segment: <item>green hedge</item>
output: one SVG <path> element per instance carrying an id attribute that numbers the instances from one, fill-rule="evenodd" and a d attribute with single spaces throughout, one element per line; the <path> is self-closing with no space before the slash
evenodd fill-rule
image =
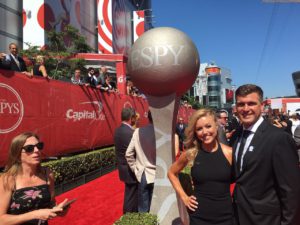
<path id="1" fill-rule="evenodd" d="M 116 221 L 113 225 L 159 225 L 157 216 L 149 213 L 125 213 L 120 219 Z"/>
<path id="2" fill-rule="evenodd" d="M 54 172 L 55 178 L 55 185 L 69 181 L 73 180 L 75 178 L 88 173 L 95 170 L 102 168 L 113 166 L 116 164 L 114 147 L 106 148 L 72 156 L 58 160 L 46 162 L 41 165 L 48 167 Z"/>

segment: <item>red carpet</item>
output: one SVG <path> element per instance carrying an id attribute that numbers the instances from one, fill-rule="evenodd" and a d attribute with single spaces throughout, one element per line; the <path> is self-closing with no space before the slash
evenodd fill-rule
<path id="1" fill-rule="evenodd" d="M 67 198 L 70 200 L 76 197 L 77 201 L 72 204 L 67 214 L 63 217 L 58 217 L 54 219 L 49 221 L 49 225 L 70 225 L 68 224 L 77 225 L 112 225 L 122 214 L 122 210 L 124 191 L 124 184 L 119 181 L 118 175 L 118 171 L 116 170 L 97 179 L 56 197 L 58 203 Z M 235 185 L 231 185 L 231 192 L 234 186 Z"/>
<path id="2" fill-rule="evenodd" d="M 70 199 L 77 198 L 77 201 L 71 205 L 71 207 L 68 212 L 64 217 L 58 217 L 54 219 L 49 221 L 49 225 L 70 225 L 68 224 L 77 225 L 112 225 L 122 214 L 122 210 L 124 191 L 124 184 L 119 181 L 118 174 L 117 170 L 95 180 L 56 197 L 57 202 L 61 202 L 66 198 Z"/>

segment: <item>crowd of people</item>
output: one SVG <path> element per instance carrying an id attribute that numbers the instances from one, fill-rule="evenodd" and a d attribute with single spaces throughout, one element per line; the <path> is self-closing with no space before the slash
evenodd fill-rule
<path id="1" fill-rule="evenodd" d="M 273 121 L 269 116 L 264 114 L 263 91 L 258 85 L 247 84 L 239 87 L 236 92 L 236 102 L 231 115 L 225 109 L 217 110 L 209 108 L 204 108 L 194 112 L 186 125 L 180 116 L 175 129 L 175 151 L 177 158 L 168 171 L 168 176 L 172 185 L 189 212 L 190 225 L 268 225 L 272 224 L 279 225 L 286 224 L 295 225 L 299 224 L 300 208 L 300 172 L 298 151 L 300 135 L 297 137 L 297 127 L 292 132 L 292 124 L 297 123 L 284 115 L 273 116 L 277 121 Z M 134 110 L 124 116 L 129 109 L 125 109 L 122 113 L 122 125 L 115 131 L 115 143 L 120 179 L 125 182 L 124 208 L 122 212 L 142 212 L 149 211 L 154 180 L 155 168 L 155 150 L 153 126 L 141 132 L 144 128 L 133 129 L 135 122 Z M 179 179 L 179 173 L 187 166 L 191 166 L 191 185 L 193 189 L 192 194 L 186 192 Z M 233 183 L 235 184 L 232 194 L 230 188 Z M 150 187 L 151 191 L 145 190 Z"/>
<path id="2" fill-rule="evenodd" d="M 168 177 L 179 197 L 187 208 L 191 225 L 299 225 L 300 195 L 300 169 L 299 165 L 300 153 L 300 124 L 299 115 L 293 114 L 290 119 L 287 114 L 264 115 L 263 91 L 258 85 L 247 84 L 239 87 L 235 92 L 236 103 L 230 116 L 227 110 L 216 110 L 205 108 L 195 111 L 186 125 L 180 116 L 174 134 L 176 159 L 169 169 Z M 41 152 L 43 148 L 43 143 L 35 133 L 27 132 L 17 136 L 12 140 L 7 164 L 3 173 L 0 177 L 0 224 L 47 224 L 47 220 L 66 214 L 67 199 L 56 205 L 54 190 L 54 176 L 50 169 L 41 167 Z M 155 177 L 156 163 L 156 151 L 154 129 L 151 112 L 148 112 L 149 125 L 139 128 L 138 121 L 139 115 L 131 108 L 124 108 L 121 113 L 122 124 L 115 130 L 114 139 L 119 176 L 120 180 L 125 183 L 125 189 L 123 207 L 123 213 L 132 212 L 149 212 L 151 203 Z M 38 56 L 31 72 L 27 71 L 26 63 L 18 54 L 18 46 L 13 43 L 9 45 L 10 54 L 0 53 L 0 68 L 21 72 L 30 77 L 34 75 L 49 78 L 44 64 L 45 60 L 43 56 Z M 90 66 L 87 76 L 82 78 L 80 69 L 76 69 L 71 80 L 72 84 L 88 86 L 110 92 L 117 92 L 116 86 L 106 68 L 102 66 L 98 71 Z M 177 175 L 187 166 L 191 166 L 191 184 L 193 188 L 193 194 L 186 193 Z M 131 81 L 127 81 L 127 95 L 140 95 Z M 233 193 L 229 192 L 231 183 L 236 184 Z"/>
<path id="3" fill-rule="evenodd" d="M 19 55 L 18 46 L 14 42 L 9 45 L 9 54 L 0 53 L 0 69 L 4 69 L 13 71 L 20 72 L 31 78 L 34 76 L 38 76 L 43 77 L 47 79 L 52 79 L 48 74 L 45 64 L 45 57 L 42 55 L 37 55 L 34 60 L 31 70 L 29 72 L 26 63 L 23 58 Z M 83 75 L 80 68 L 76 68 L 70 80 L 71 83 L 78 85 L 90 86 L 90 87 L 98 89 L 105 92 L 114 92 L 119 93 L 117 86 L 115 81 L 113 81 L 113 76 L 108 71 L 108 67 L 102 65 L 98 70 L 89 66 L 87 75 Z M 133 82 L 127 79 L 126 84 L 126 94 L 134 96 L 142 96 L 138 89 L 134 86 Z"/>

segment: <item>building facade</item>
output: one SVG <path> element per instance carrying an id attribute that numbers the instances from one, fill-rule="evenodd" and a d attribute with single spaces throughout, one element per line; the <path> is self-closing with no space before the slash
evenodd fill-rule
<path id="1" fill-rule="evenodd" d="M 214 63 L 202 63 L 200 66 L 199 74 L 193 86 L 191 93 L 199 102 L 199 103 L 203 105 L 208 106 L 215 108 L 230 108 L 234 102 L 234 86 L 232 85 L 231 70 L 224 67 L 220 67 Z"/>
<path id="2" fill-rule="evenodd" d="M 151 13 L 151 0 L 92 0 L 25 0 L 19 1 L 3 0 L 0 4 L 0 35 L 1 39 L 0 48 L 0 52 L 7 52 L 8 44 L 12 42 L 16 43 L 22 48 L 28 48 L 28 46 L 43 46 L 47 44 L 47 36 L 46 32 L 50 30 L 62 31 L 67 25 L 71 25 L 79 30 L 80 34 L 86 38 L 87 42 L 96 52 L 108 54 L 122 54 L 126 56 L 136 37 L 135 35 L 140 35 L 145 31 L 152 28 Z M 140 16 L 134 17 L 135 11 L 139 11 Z"/>
<path id="3" fill-rule="evenodd" d="M 22 6 L 21 1 L 3 0 L 1 0 L 0 5 L 0 52 L 6 52 L 8 49 L 8 45 L 13 42 L 17 43 L 21 46 L 22 46 L 23 40 L 22 17 Z"/>

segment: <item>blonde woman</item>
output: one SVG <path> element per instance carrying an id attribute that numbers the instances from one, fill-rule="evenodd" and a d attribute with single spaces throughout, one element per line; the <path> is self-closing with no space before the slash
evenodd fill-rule
<path id="1" fill-rule="evenodd" d="M 15 137 L 12 141 L 9 153 L 8 161 L 4 172 L 0 177 L 0 194 L 1 198 L 0 203 L 0 225 L 13 225 L 17 224 L 28 225 L 33 225 L 48 224 L 47 220 L 52 219 L 62 212 L 67 200 L 67 199 L 55 207 L 54 194 L 54 175 L 50 170 L 42 167 L 41 164 L 41 152 L 43 148 L 43 144 L 35 133 L 27 132 Z"/>
<path id="2" fill-rule="evenodd" d="M 48 78 L 48 76 L 44 63 L 45 63 L 45 59 L 44 56 L 40 55 L 39 54 L 36 58 L 36 63 L 33 67 L 32 72 L 33 75 L 40 76 L 47 78 Z"/>
<path id="3" fill-rule="evenodd" d="M 217 131 L 218 131 L 217 118 L 214 111 L 210 109 L 200 109 L 193 114 L 185 131 L 186 137 L 185 143 L 187 150 L 181 154 L 178 160 L 173 163 L 168 172 L 168 176 L 174 188 L 187 208 L 189 213 L 190 221 L 190 225 L 232 225 L 233 216 L 232 213 L 232 205 L 230 193 L 231 170 L 232 158 L 232 151 L 230 147 L 219 143 Z M 181 170 L 190 163 L 192 165 L 191 170 L 191 175 L 194 188 L 193 194 L 189 196 L 184 190 L 179 181 L 178 175 Z"/>

